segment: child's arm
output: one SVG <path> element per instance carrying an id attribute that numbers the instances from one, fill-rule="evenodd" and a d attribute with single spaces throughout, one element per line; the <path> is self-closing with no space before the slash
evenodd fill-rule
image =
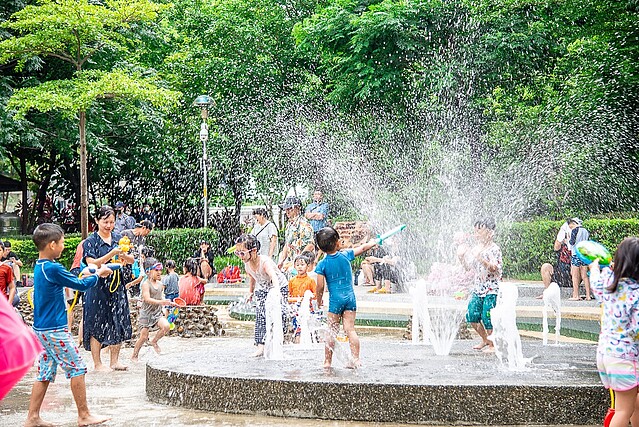
<path id="1" fill-rule="evenodd" d="M 144 277 L 141 273 L 137 278 L 130 282 L 126 284 L 125 285 L 126 289 L 128 289 L 136 285 L 141 282 Z"/>
<path id="2" fill-rule="evenodd" d="M 95 274 L 79 279 L 59 264 L 55 263 L 50 263 L 56 267 L 50 270 L 53 271 L 46 271 L 47 275 L 50 275 L 51 281 L 63 287 L 71 288 L 75 290 L 84 291 L 96 285 L 99 277 L 106 277 L 112 274 L 112 270 L 105 266 L 100 267 Z"/>
<path id="3" fill-rule="evenodd" d="M 371 239 L 370 241 L 361 245 L 357 247 L 353 248 L 354 255 L 357 256 L 369 250 L 378 245 L 378 243 L 377 239 Z"/>
<path id="4" fill-rule="evenodd" d="M 317 277 L 316 295 L 318 308 L 321 308 L 323 304 L 323 300 L 322 300 L 325 287 L 325 276 L 318 274 Z"/>

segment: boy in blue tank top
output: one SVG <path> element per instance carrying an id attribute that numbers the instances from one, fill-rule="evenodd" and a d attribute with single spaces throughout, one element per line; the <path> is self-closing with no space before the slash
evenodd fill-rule
<path id="1" fill-rule="evenodd" d="M 349 339 L 352 358 L 349 368 L 357 368 L 361 366 L 359 355 L 360 347 L 359 339 L 354 327 L 356 315 L 356 300 L 354 291 L 351 264 L 355 257 L 377 245 L 377 240 L 373 239 L 366 243 L 355 248 L 342 250 L 338 232 L 333 227 L 325 227 L 316 232 L 316 242 L 320 249 L 326 253 L 326 257 L 318 264 L 315 270 L 317 274 L 317 301 L 320 308 L 325 287 L 329 290 L 329 309 L 327 314 L 329 331 L 326 343 L 324 368 L 330 368 L 332 363 L 332 357 L 335 344 L 335 339 L 339 329 L 340 322 L 342 322 L 344 330 Z"/>
<path id="2" fill-rule="evenodd" d="M 58 225 L 45 223 L 38 226 L 34 231 L 33 240 L 39 252 L 39 257 L 34 268 L 34 290 L 33 294 L 34 316 L 33 329 L 44 349 L 39 358 L 37 376 L 33 386 L 30 400 L 28 417 L 25 426 L 53 426 L 40 418 L 41 406 L 50 382 L 54 382 L 58 365 L 62 368 L 69 379 L 72 392 L 77 408 L 79 426 L 102 424 L 110 419 L 91 415 L 87 405 L 85 379 L 87 368 L 68 329 L 64 291 L 65 287 L 84 291 L 97 284 L 98 277 L 108 277 L 112 272 L 108 267 L 102 266 L 90 276 L 80 279 L 73 275 L 55 260 L 59 258 L 64 248 L 64 232 Z"/>

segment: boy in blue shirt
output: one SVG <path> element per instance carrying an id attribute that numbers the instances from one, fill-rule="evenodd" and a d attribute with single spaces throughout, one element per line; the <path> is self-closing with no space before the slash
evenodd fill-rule
<path id="1" fill-rule="evenodd" d="M 64 232 L 57 224 L 40 224 L 34 231 L 33 240 L 39 252 L 39 258 L 34 267 L 34 290 L 33 294 L 34 316 L 33 329 L 45 350 L 39 357 L 37 377 L 32 389 L 28 417 L 24 425 L 28 427 L 35 426 L 54 426 L 40 418 L 40 409 L 50 382 L 54 382 L 58 365 L 65 371 L 66 377 L 70 379 L 71 388 L 78 411 L 78 426 L 102 424 L 110 419 L 94 416 L 89 411 L 86 398 L 85 376 L 87 368 L 68 329 L 64 291 L 65 287 L 83 291 L 97 284 L 98 277 L 108 277 L 112 272 L 108 267 L 102 266 L 93 274 L 80 280 L 54 260 L 59 258 L 64 248 Z"/>
<path id="2" fill-rule="evenodd" d="M 340 238 L 338 233 L 333 227 L 324 227 L 316 233 L 316 242 L 320 249 L 326 253 L 326 257 L 318 264 L 315 270 L 317 274 L 317 297 L 318 307 L 321 308 L 324 288 L 328 288 L 329 294 L 329 309 L 327 314 L 329 331 L 326 344 L 324 368 L 331 368 L 335 338 L 339 329 L 340 320 L 343 324 L 343 328 L 349 339 L 352 358 L 350 368 L 357 368 L 361 366 L 359 357 L 360 345 L 358 336 L 354 328 L 356 313 L 356 300 L 353 288 L 353 282 L 351 264 L 355 257 L 376 246 L 378 242 L 375 238 L 357 248 L 341 250 Z"/>

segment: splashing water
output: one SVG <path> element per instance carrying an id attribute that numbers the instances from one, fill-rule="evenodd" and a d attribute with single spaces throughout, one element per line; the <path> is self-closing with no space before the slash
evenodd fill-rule
<path id="1" fill-rule="evenodd" d="M 549 329 L 548 324 L 548 313 L 550 309 L 555 313 L 555 344 L 558 344 L 561 327 L 561 307 L 560 290 L 558 284 L 552 281 L 549 286 L 543 292 L 543 300 L 544 304 L 543 313 L 543 344 L 547 346 Z"/>
<path id="2" fill-rule="evenodd" d="M 299 312 L 300 340 L 300 345 L 305 348 L 312 346 L 312 341 L 313 331 L 310 326 L 311 315 L 310 310 L 310 301 L 313 296 L 312 291 L 306 290 L 303 297 L 300 307 Z"/>
<path id="3" fill-rule="evenodd" d="M 491 319 L 493 326 L 493 333 L 488 337 L 494 344 L 495 352 L 502 366 L 506 366 L 510 371 L 518 371 L 527 370 L 526 365 L 532 359 L 526 359 L 523 357 L 521 340 L 516 323 L 516 305 L 518 297 L 518 290 L 517 286 L 511 283 L 502 283 L 500 286 L 496 305 L 490 312 Z"/>
<path id="4" fill-rule="evenodd" d="M 266 316 L 266 332 L 264 352 L 264 358 L 268 360 L 284 360 L 283 341 L 282 306 L 282 296 L 278 288 L 272 287 L 268 292 L 265 304 Z"/>

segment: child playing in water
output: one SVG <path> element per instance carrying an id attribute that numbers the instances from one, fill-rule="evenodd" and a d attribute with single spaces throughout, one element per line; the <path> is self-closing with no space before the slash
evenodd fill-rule
<path id="1" fill-rule="evenodd" d="M 603 307 L 603 314 L 597 352 L 597 364 L 600 377 L 605 388 L 615 390 L 615 412 L 609 427 L 627 427 L 630 420 L 633 426 L 639 426 L 639 402 L 638 397 L 639 376 L 637 367 L 639 356 L 639 237 L 628 237 L 621 242 L 616 251 L 612 269 L 606 267 L 600 272 L 598 259 L 590 264 L 591 290 Z"/>
<path id="2" fill-rule="evenodd" d="M 264 350 L 266 331 L 266 309 L 265 304 L 268 293 L 271 288 L 276 287 L 281 293 L 283 303 L 287 301 L 288 293 L 288 284 L 285 276 L 277 267 L 274 261 L 266 255 L 258 255 L 260 244 L 254 235 L 243 234 L 236 239 L 235 253 L 244 263 L 246 272 L 249 278 L 250 284 L 250 294 L 249 299 L 255 299 L 256 305 L 255 344 L 257 348 L 252 357 L 259 357 L 264 354 Z M 285 309 L 283 309 L 283 317 L 285 317 Z M 283 320 L 283 326 L 287 323 Z M 284 308 L 287 306 L 283 304 Z"/>
<path id="3" fill-rule="evenodd" d="M 466 319 L 473 327 L 483 341 L 472 348 L 489 352 L 494 351 L 494 344 L 487 338 L 492 332 L 492 325 L 490 317 L 490 310 L 495 307 L 502 274 L 502 255 L 500 247 L 493 241 L 496 227 L 495 220 L 489 216 L 476 221 L 474 226 L 477 243 L 470 251 L 471 257 L 466 256 L 462 257 L 462 261 L 467 269 L 474 271 L 474 282 L 469 301 Z"/>
<path id="4" fill-rule="evenodd" d="M 138 324 L 141 329 L 140 336 L 137 341 L 131 358 L 134 362 L 138 361 L 139 352 L 142 346 L 149 339 L 149 329 L 156 325 L 160 328 L 150 343 L 156 352 L 160 355 L 161 351 L 158 342 L 169 330 L 169 324 L 162 312 L 162 306 L 177 306 L 172 300 L 163 298 L 164 285 L 160 280 L 163 267 L 155 258 L 150 257 L 145 260 L 144 268 L 146 273 L 146 278 L 141 284 L 141 288 L 142 306 L 139 313 L 138 320 Z"/>
<path id="5" fill-rule="evenodd" d="M 311 262 L 306 256 L 300 255 L 294 259 L 294 266 L 297 272 L 297 275 L 290 279 L 288 284 L 289 294 L 289 299 L 290 307 L 293 318 L 294 335 L 295 343 L 299 343 L 301 330 L 300 331 L 299 314 L 300 305 L 306 291 L 311 291 L 315 296 L 316 288 L 316 282 L 308 276 L 307 271 Z"/>
<path id="6" fill-rule="evenodd" d="M 355 257 L 377 245 L 376 238 L 353 249 L 341 250 L 339 233 L 332 227 L 324 227 L 316 233 L 316 241 L 318 246 L 326 255 L 324 259 L 318 263 L 316 268 L 317 278 L 317 291 L 316 295 L 319 309 L 322 305 L 322 299 L 325 287 L 329 290 L 329 309 L 327 314 L 329 331 L 326 344 L 324 368 L 331 368 L 332 358 L 335 341 L 339 328 L 340 322 L 343 322 L 343 328 L 349 339 L 352 358 L 350 368 L 357 368 L 361 366 L 360 357 L 360 342 L 354 327 L 356 315 L 356 300 L 353 285 L 351 263 Z"/>
<path id="7" fill-rule="evenodd" d="M 64 249 L 64 232 L 58 225 L 45 223 L 38 226 L 34 231 L 33 240 L 39 252 L 39 258 L 34 267 L 34 318 L 33 329 L 45 350 L 40 356 L 36 380 L 33 385 L 27 419 L 24 425 L 28 427 L 35 426 L 54 426 L 40 418 L 40 411 L 49 383 L 55 381 L 58 365 L 65 371 L 66 377 L 70 379 L 70 384 L 78 413 L 78 425 L 82 426 L 102 424 L 110 419 L 91 415 L 87 405 L 85 379 L 87 368 L 68 329 L 65 305 L 64 287 L 84 291 L 96 285 L 99 277 L 107 277 L 113 272 L 103 264 L 93 275 L 80 279 L 70 273 L 56 261 Z"/>
<path id="8" fill-rule="evenodd" d="M 176 265 L 175 261 L 171 260 L 166 260 L 165 266 L 167 270 L 167 275 L 161 280 L 165 288 L 164 290 L 166 299 L 173 301 L 179 296 L 179 276 L 175 271 Z"/>
<path id="9" fill-rule="evenodd" d="M 205 291 L 204 286 L 207 282 L 207 279 L 198 277 L 200 261 L 195 258 L 189 258 L 184 263 L 183 267 L 184 275 L 179 280 L 179 296 L 185 301 L 187 305 L 200 305 Z"/>

